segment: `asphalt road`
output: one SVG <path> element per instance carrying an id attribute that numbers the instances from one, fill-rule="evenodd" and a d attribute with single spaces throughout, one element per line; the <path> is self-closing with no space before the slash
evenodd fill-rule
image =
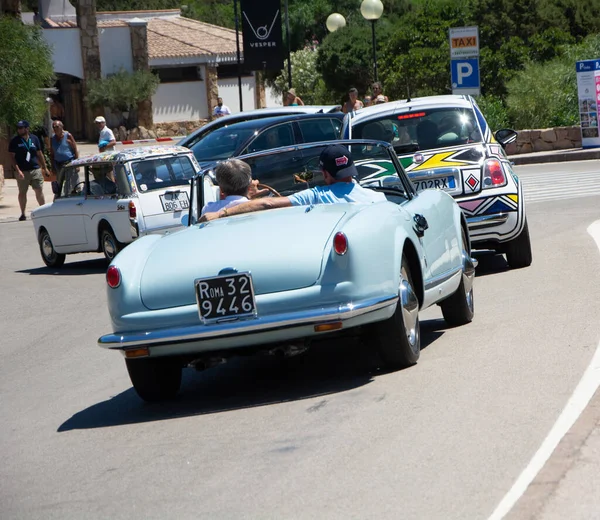
<path id="1" fill-rule="evenodd" d="M 68 257 L 64 269 L 55 273 L 43 267 L 30 221 L 0 223 L 0 418 L 0 517 L 4 519 L 151 518 L 324 518 L 483 519 L 489 516 L 539 446 L 577 384 L 599 343 L 600 254 L 586 227 L 599 218 L 600 196 L 533 200 L 550 165 L 516 167 L 529 191 L 528 216 L 535 260 L 530 268 L 510 271 L 501 256 L 481 255 L 475 284 L 476 316 L 471 325 L 447 330 L 437 307 L 421 313 L 424 350 L 417 366 L 395 373 L 382 373 L 368 347 L 347 342 L 329 343 L 285 364 L 273 358 L 240 359 L 210 371 L 186 374 L 180 400 L 153 407 L 140 401 L 132 389 L 121 356 L 96 347 L 96 338 L 110 329 L 105 302 L 104 263 L 97 254 Z M 600 165 L 582 162 L 557 165 L 573 178 L 595 170 L 600 184 Z"/>

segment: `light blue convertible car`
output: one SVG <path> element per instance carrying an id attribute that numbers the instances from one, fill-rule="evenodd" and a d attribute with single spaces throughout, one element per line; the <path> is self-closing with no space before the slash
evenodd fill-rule
<path id="1" fill-rule="evenodd" d="M 197 224 L 202 205 L 219 197 L 211 171 L 204 171 L 193 179 L 190 201 L 189 227 L 177 232 L 142 237 L 118 254 L 107 270 L 108 300 L 113 332 L 98 339 L 101 347 L 123 351 L 133 386 L 143 400 L 154 401 L 175 396 L 179 391 L 183 367 L 205 368 L 243 351 L 298 352 L 320 339 L 350 332 L 368 336 L 387 368 L 394 369 L 416 364 L 420 353 L 419 311 L 438 303 L 448 324 L 461 325 L 472 321 L 474 308 L 473 281 L 476 262 L 471 258 L 466 219 L 453 198 L 442 190 L 427 190 L 417 193 L 402 168 L 392 147 L 378 141 L 339 141 L 349 147 L 358 170 L 357 182 L 385 194 L 387 200 L 366 205 L 345 203 L 284 208 L 240 215 Z M 252 166 L 253 176 L 270 187 L 275 197 L 324 183 L 317 158 L 328 143 L 317 143 L 262 152 L 241 157 Z M 294 175 L 278 173 L 278 165 L 287 163 L 290 155 L 296 158 L 298 170 Z"/>

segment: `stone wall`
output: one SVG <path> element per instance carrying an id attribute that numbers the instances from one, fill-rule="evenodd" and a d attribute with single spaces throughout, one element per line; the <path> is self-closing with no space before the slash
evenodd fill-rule
<path id="1" fill-rule="evenodd" d="M 506 154 L 511 155 L 545 151 L 562 150 L 574 148 L 580 148 L 582 144 L 581 137 L 581 131 L 579 126 L 572 126 L 568 127 L 561 127 L 531 130 L 524 130 L 518 131 L 517 141 L 506 146 Z"/>
<path id="2" fill-rule="evenodd" d="M 155 123 L 152 129 L 141 126 L 128 130 L 123 126 L 117 128 L 113 128 L 113 132 L 117 141 L 121 141 L 145 139 L 152 139 L 164 137 L 184 136 L 189 134 L 210 121 L 206 119 L 201 120 L 163 123 Z"/>

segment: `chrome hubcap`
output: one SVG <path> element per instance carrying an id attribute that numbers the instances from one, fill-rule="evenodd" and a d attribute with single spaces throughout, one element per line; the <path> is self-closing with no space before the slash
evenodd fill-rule
<path id="1" fill-rule="evenodd" d="M 55 255 L 55 252 L 51 241 L 49 236 L 45 234 L 42 240 L 42 250 L 44 255 L 48 260 L 52 260 Z"/>
<path id="2" fill-rule="evenodd" d="M 110 259 L 114 258 L 116 249 L 114 243 L 112 239 L 113 238 L 106 234 L 104 236 L 103 243 L 103 247 L 105 255 Z"/>
<path id="3" fill-rule="evenodd" d="M 402 315 L 406 333 L 409 344 L 412 346 L 416 345 L 418 338 L 418 330 L 417 326 L 418 322 L 418 315 L 419 307 L 418 300 L 408 280 L 402 279 L 400 285 L 400 301 L 402 308 Z"/>
<path id="4" fill-rule="evenodd" d="M 467 251 L 463 250 L 462 255 L 462 265 L 463 263 L 462 276 L 466 298 L 466 302 L 470 310 L 473 311 L 474 307 L 473 294 L 473 283 L 475 275 L 475 269 L 478 263 L 475 259 L 471 258 Z"/>

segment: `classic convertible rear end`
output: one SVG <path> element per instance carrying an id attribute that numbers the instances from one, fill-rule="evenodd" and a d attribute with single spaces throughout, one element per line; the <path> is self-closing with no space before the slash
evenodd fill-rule
<path id="1" fill-rule="evenodd" d="M 389 200 L 371 204 L 330 204 L 287 208 L 247 214 L 193 225 L 179 232 L 141 238 L 118 255 L 107 271 L 109 309 L 114 332 L 99 338 L 99 346 L 123 351 L 134 387 L 142 398 L 151 401 L 173 396 L 179 390 L 182 366 L 201 367 L 244 350 L 270 350 L 291 345 L 303 349 L 316 339 L 350 329 L 358 333 L 372 333 L 377 339 L 382 360 L 392 369 L 416 363 L 420 349 L 418 310 L 440 302 L 445 318 L 453 325 L 472 321 L 474 265 L 470 257 L 466 222 L 454 200 L 443 191 L 431 190 L 417 194 L 388 147 L 381 145 L 358 146 L 354 141 L 352 148 L 363 181 L 385 194 Z M 191 214 L 192 221 L 211 190 L 207 172 L 194 181 Z M 325 145 L 310 145 L 303 148 L 304 157 L 312 157 Z M 382 177 L 374 180 L 373 171 L 379 171 L 383 156 L 388 163 Z M 276 150 L 263 155 L 270 158 L 291 150 Z M 256 154 L 246 159 L 253 165 L 261 160 Z M 290 192 L 305 187 L 291 181 Z"/>

